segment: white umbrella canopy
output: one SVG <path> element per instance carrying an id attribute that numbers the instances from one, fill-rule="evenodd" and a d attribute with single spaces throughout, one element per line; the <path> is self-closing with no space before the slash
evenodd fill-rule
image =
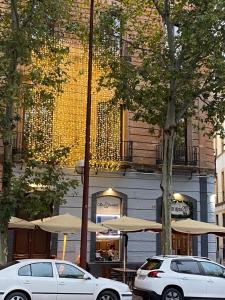
<path id="1" fill-rule="evenodd" d="M 102 224 L 103 226 L 113 230 L 117 230 L 125 232 L 134 232 L 146 230 L 159 231 L 161 231 L 162 225 L 158 223 L 152 221 L 136 218 L 124 216 L 118 219 L 109 220 L 102 222 Z"/>
<path id="2" fill-rule="evenodd" d="M 62 214 L 64 215 L 59 215 L 38 220 L 32 221 L 32 223 L 38 226 L 43 230 L 54 233 L 63 233 L 64 235 L 63 247 L 62 258 L 64 261 L 65 256 L 67 240 L 67 235 L 70 234 L 80 232 L 81 228 L 81 218 L 67 214 Z M 108 230 L 104 227 L 100 225 L 94 223 L 90 221 L 88 221 L 88 231 L 91 232 L 101 232 L 106 231 Z"/>
<path id="3" fill-rule="evenodd" d="M 145 230 L 149 230 L 158 232 L 162 230 L 162 225 L 158 223 L 151 221 L 143 219 L 136 218 L 124 216 L 118 219 L 109 220 L 102 222 L 103 226 L 112 230 L 117 230 L 121 231 L 125 233 L 130 232 L 137 232 Z M 123 275 L 123 279 L 125 283 L 125 278 L 125 274 L 127 262 L 127 248 L 128 238 L 127 234 L 124 234 L 124 251 L 123 268 L 124 272 Z"/>
<path id="4" fill-rule="evenodd" d="M 27 221 L 16 217 L 11 217 L 9 222 L 8 224 L 8 228 L 11 229 L 17 229 L 15 228 L 22 229 L 34 229 L 35 227 L 35 225 L 30 222 Z"/>
<path id="5" fill-rule="evenodd" d="M 213 234 L 222 236 L 225 235 L 225 227 L 223 227 L 210 223 L 202 222 L 190 219 L 186 219 L 184 220 L 172 221 L 171 226 L 174 231 L 186 234 L 193 235 L 209 234 L 211 233 Z"/>
<path id="6" fill-rule="evenodd" d="M 79 232 L 81 228 L 81 218 L 67 214 L 61 214 L 63 215 L 59 215 L 47 218 L 32 221 L 32 223 L 38 226 L 42 229 L 53 233 L 60 233 L 67 234 Z M 107 230 L 106 228 L 100 225 L 94 223 L 90 221 L 88 221 L 88 231 L 91 232 L 97 232 L 101 231 L 102 232 Z"/>

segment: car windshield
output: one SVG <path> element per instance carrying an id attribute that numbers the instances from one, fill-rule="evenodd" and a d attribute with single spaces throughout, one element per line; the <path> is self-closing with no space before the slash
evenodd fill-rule
<path id="1" fill-rule="evenodd" d="M 12 261 L 14 262 L 5 263 L 7 264 L 0 265 L 0 270 L 2 270 L 12 266 L 20 262 L 18 261 Z"/>
<path id="2" fill-rule="evenodd" d="M 159 269 L 161 266 L 162 265 L 162 261 L 158 259 L 148 259 L 146 263 L 140 268 L 143 270 L 150 270 Z"/>

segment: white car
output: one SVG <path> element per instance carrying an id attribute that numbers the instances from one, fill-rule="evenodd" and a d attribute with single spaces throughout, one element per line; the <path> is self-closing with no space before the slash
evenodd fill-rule
<path id="1" fill-rule="evenodd" d="M 78 266 L 66 261 L 45 259 L 27 259 L 23 260 L 19 260 L 0 266 L 0 300 L 132 300 L 132 294 L 129 288 L 126 284 L 113 280 L 102 278 L 96 278 Z"/>
<path id="2" fill-rule="evenodd" d="M 181 300 L 186 299 L 197 300 L 212 300 L 225 299 L 225 267 L 206 258 L 187 256 L 155 256 L 147 260 L 137 272 L 134 285 L 134 294 L 141 296 L 145 300 L 149 299 L 154 300 Z"/>

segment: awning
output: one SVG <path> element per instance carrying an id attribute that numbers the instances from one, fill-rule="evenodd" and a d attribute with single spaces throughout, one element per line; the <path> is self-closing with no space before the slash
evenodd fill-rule
<path id="1" fill-rule="evenodd" d="M 35 225 L 30 222 L 27 221 L 16 217 L 11 217 L 10 222 L 9 220 L 8 228 L 11 229 L 17 229 L 15 228 L 22 229 L 34 229 L 35 227 Z"/>
<path id="2" fill-rule="evenodd" d="M 221 236 L 225 235 L 225 227 L 223 227 L 210 223 L 202 222 L 190 219 L 186 219 L 184 220 L 172 221 L 171 227 L 175 232 L 184 233 L 192 235 L 211 234 L 210 233 Z"/>

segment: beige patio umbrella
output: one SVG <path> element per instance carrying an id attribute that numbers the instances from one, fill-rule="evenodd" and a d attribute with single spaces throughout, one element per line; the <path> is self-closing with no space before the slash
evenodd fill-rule
<path id="1" fill-rule="evenodd" d="M 43 230 L 54 233 L 60 233 L 64 234 L 63 250 L 62 259 L 66 258 L 65 257 L 66 246 L 67 240 L 67 235 L 70 234 L 80 232 L 81 228 L 81 218 L 67 214 L 61 214 L 63 215 L 59 215 L 47 218 L 36 220 L 32 222 L 34 224 L 38 226 Z M 91 232 L 102 232 L 107 230 L 107 229 L 100 225 L 94 223 L 90 221 L 88 221 L 88 231 Z"/>
<path id="2" fill-rule="evenodd" d="M 223 227 L 210 223 L 202 222 L 190 219 L 186 219 L 184 220 L 172 221 L 172 223 L 171 225 L 173 230 L 177 232 L 189 234 L 194 235 L 208 234 L 211 233 L 219 235 L 225 235 L 225 227 Z"/>
<path id="3" fill-rule="evenodd" d="M 21 229 L 34 229 L 35 227 L 35 225 L 30 222 L 27 221 L 16 217 L 11 217 L 9 222 L 8 224 L 8 228 L 10 229 L 14 229 L 18 228 Z"/>
<path id="4" fill-rule="evenodd" d="M 103 226 L 113 230 L 117 230 L 127 232 L 135 232 L 145 230 L 160 231 L 162 227 L 162 225 L 158 223 L 151 221 L 143 219 L 136 218 L 124 216 L 122 218 L 104 221 L 102 224 Z"/>
<path id="5" fill-rule="evenodd" d="M 183 233 L 188 235 L 188 241 L 190 237 L 190 235 L 212 234 L 218 235 L 221 236 L 225 236 L 225 227 L 223 227 L 210 223 L 203 222 L 190 219 L 186 219 L 184 220 L 172 221 L 171 226 L 174 232 L 176 232 Z M 188 256 L 190 251 L 189 246 L 189 242 L 188 245 Z"/>
<path id="6" fill-rule="evenodd" d="M 126 260 L 127 254 L 127 248 L 128 238 L 126 233 L 129 232 L 137 232 L 147 230 L 158 232 L 162 230 L 162 225 L 158 223 L 151 221 L 143 219 L 136 218 L 124 216 L 122 217 L 117 219 L 109 220 L 102 222 L 103 226 L 112 230 L 116 230 L 124 232 L 124 258 L 123 262 L 124 276 L 124 283 L 125 281 Z"/>

